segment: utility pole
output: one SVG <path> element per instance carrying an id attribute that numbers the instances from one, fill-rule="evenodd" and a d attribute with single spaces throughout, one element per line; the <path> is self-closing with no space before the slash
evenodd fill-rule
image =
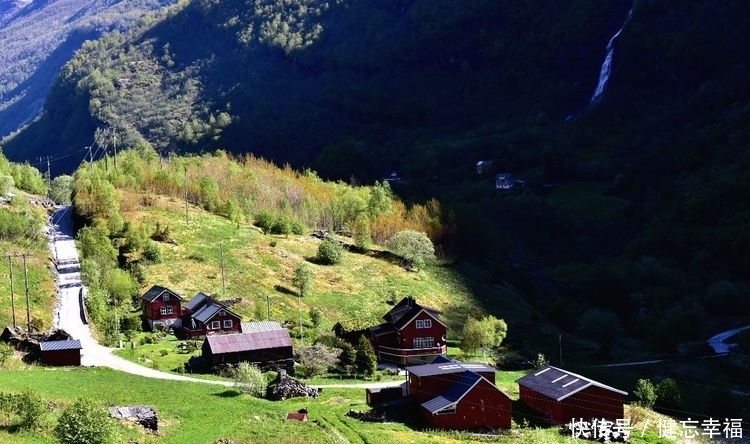
<path id="1" fill-rule="evenodd" d="M 92 146 L 90 145 L 85 147 L 87 149 L 88 149 L 89 158 L 89 162 L 92 163 L 93 163 L 93 161 Z"/>
<path id="2" fill-rule="evenodd" d="M 270 296 L 268 295 L 266 296 L 267 302 L 267 320 L 270 321 Z"/>
<path id="3" fill-rule="evenodd" d="M 188 209 L 188 180 L 187 171 L 187 167 L 186 165 L 184 173 L 185 181 L 185 191 L 184 189 L 185 197 L 185 211 L 186 225 L 189 224 Z"/>
<path id="4" fill-rule="evenodd" d="M 113 129 L 112 139 L 113 139 L 114 160 L 114 171 L 116 175 L 117 173 L 117 145 L 116 134 L 116 130 Z"/>
<path id="5" fill-rule="evenodd" d="M 24 271 L 25 289 L 26 302 L 27 312 L 27 332 L 29 333 L 31 332 L 30 327 L 30 308 L 29 297 L 28 280 L 27 263 L 26 259 L 28 255 L 26 252 L 21 255 L 23 258 Z"/>
<path id="6" fill-rule="evenodd" d="M 12 254 L 7 254 L 8 259 L 9 263 L 10 281 L 11 304 L 12 310 L 12 323 L 14 330 L 16 327 L 15 305 L 14 298 L 13 275 L 12 260 Z"/>
<path id="7" fill-rule="evenodd" d="M 48 155 L 47 158 L 47 173 L 48 185 L 48 189 L 52 190 L 51 189 L 51 178 L 50 159 Z"/>
<path id="8" fill-rule="evenodd" d="M 223 247 L 221 241 L 219 245 L 220 251 L 221 264 L 222 284 L 222 294 L 226 295 L 225 271 L 224 264 L 224 260 Z"/>

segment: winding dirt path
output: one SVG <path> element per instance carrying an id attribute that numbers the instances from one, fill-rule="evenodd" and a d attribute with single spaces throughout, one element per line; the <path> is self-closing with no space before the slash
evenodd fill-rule
<path id="1" fill-rule="evenodd" d="M 56 267 L 56 274 L 55 278 L 58 296 L 54 311 L 54 327 L 65 330 L 75 339 L 80 340 L 82 346 L 81 355 L 81 363 L 85 366 L 101 366 L 145 377 L 169 380 L 204 383 L 227 386 L 233 386 L 234 382 L 198 379 L 155 370 L 134 363 L 115 355 L 113 349 L 100 345 L 92 335 L 84 313 L 83 301 L 87 290 L 82 283 L 80 273 L 80 264 L 73 236 L 72 217 L 72 206 L 59 206 L 53 214 L 49 228 L 49 244 Z"/>

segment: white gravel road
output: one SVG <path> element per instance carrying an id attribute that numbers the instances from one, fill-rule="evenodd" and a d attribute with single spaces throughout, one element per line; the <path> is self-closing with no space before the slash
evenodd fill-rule
<path id="1" fill-rule="evenodd" d="M 113 354 L 113 349 L 101 345 L 92 337 L 90 329 L 84 319 L 83 296 L 86 292 L 80 278 L 80 264 L 73 237 L 72 218 L 72 206 L 59 206 L 53 215 L 49 232 L 50 247 L 57 269 L 56 281 L 58 296 L 54 312 L 54 327 L 65 330 L 75 339 L 80 340 L 82 346 L 81 355 L 81 363 L 85 366 L 101 366 L 145 377 L 232 386 L 233 382 L 205 380 L 159 371 L 136 364 Z"/>

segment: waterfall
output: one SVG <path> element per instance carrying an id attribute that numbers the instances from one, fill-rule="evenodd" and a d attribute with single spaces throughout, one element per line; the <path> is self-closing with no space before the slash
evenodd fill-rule
<path id="1" fill-rule="evenodd" d="M 614 54 L 614 44 L 617 38 L 619 37 L 632 15 L 633 9 L 635 6 L 635 2 L 634 2 L 625 19 L 622 25 L 613 36 L 609 39 L 606 49 L 606 55 L 601 67 L 597 86 L 590 101 L 591 106 L 598 104 L 600 101 L 608 82 L 611 70 L 611 66 Z"/>

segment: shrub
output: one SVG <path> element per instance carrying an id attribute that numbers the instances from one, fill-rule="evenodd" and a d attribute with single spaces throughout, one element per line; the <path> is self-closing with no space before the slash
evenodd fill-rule
<path id="1" fill-rule="evenodd" d="M 162 256 L 161 251 L 158 245 L 154 242 L 147 242 L 143 250 L 142 254 L 144 259 L 152 263 L 162 263 Z"/>
<path id="2" fill-rule="evenodd" d="M 649 409 L 653 408 L 656 400 L 656 395 L 655 388 L 653 384 L 650 380 L 646 379 L 639 379 L 636 384 L 636 388 L 632 391 L 636 399 L 636 404 Z"/>
<path id="3" fill-rule="evenodd" d="M 63 411 L 54 430 L 54 434 L 61 444 L 112 444 L 118 441 L 114 423 L 109 417 L 105 408 L 98 406 L 92 399 L 82 398 L 77 400 Z"/>
<path id="4" fill-rule="evenodd" d="M 40 394 L 31 389 L 28 389 L 16 396 L 15 410 L 20 419 L 20 427 L 26 429 L 31 429 L 35 428 L 46 411 L 46 405 Z"/>
<path id="5" fill-rule="evenodd" d="M 655 392 L 656 396 L 655 405 L 657 408 L 669 410 L 679 410 L 682 406 L 682 402 L 681 393 L 676 381 L 671 378 L 666 378 L 658 383 L 655 387 Z"/>
<path id="6" fill-rule="evenodd" d="M 319 263 L 327 265 L 334 265 L 342 262 L 344 254 L 344 249 L 340 242 L 327 235 L 320 244 L 318 248 L 316 258 Z"/>
<path id="7" fill-rule="evenodd" d="M 3 367 L 10 358 L 13 355 L 14 351 L 13 347 L 6 343 L 0 341 L 0 367 Z"/>
<path id="8" fill-rule="evenodd" d="M 329 368 L 335 366 L 338 362 L 341 350 L 330 348 L 320 343 L 310 346 L 302 346 L 297 351 L 300 364 L 302 365 L 301 374 L 304 377 L 309 377 L 325 373 Z"/>
<path id="9" fill-rule="evenodd" d="M 395 255 L 402 258 L 405 261 L 408 268 L 421 268 L 427 260 L 434 259 L 435 256 L 433 243 L 425 233 L 412 230 L 397 231 L 386 243 L 387 248 Z"/>
<path id="10" fill-rule="evenodd" d="M 261 371 L 257 366 L 244 362 L 242 362 L 231 371 L 231 377 L 234 381 L 237 388 L 238 388 L 243 392 L 258 397 L 263 397 L 266 391 L 268 381 Z"/>

